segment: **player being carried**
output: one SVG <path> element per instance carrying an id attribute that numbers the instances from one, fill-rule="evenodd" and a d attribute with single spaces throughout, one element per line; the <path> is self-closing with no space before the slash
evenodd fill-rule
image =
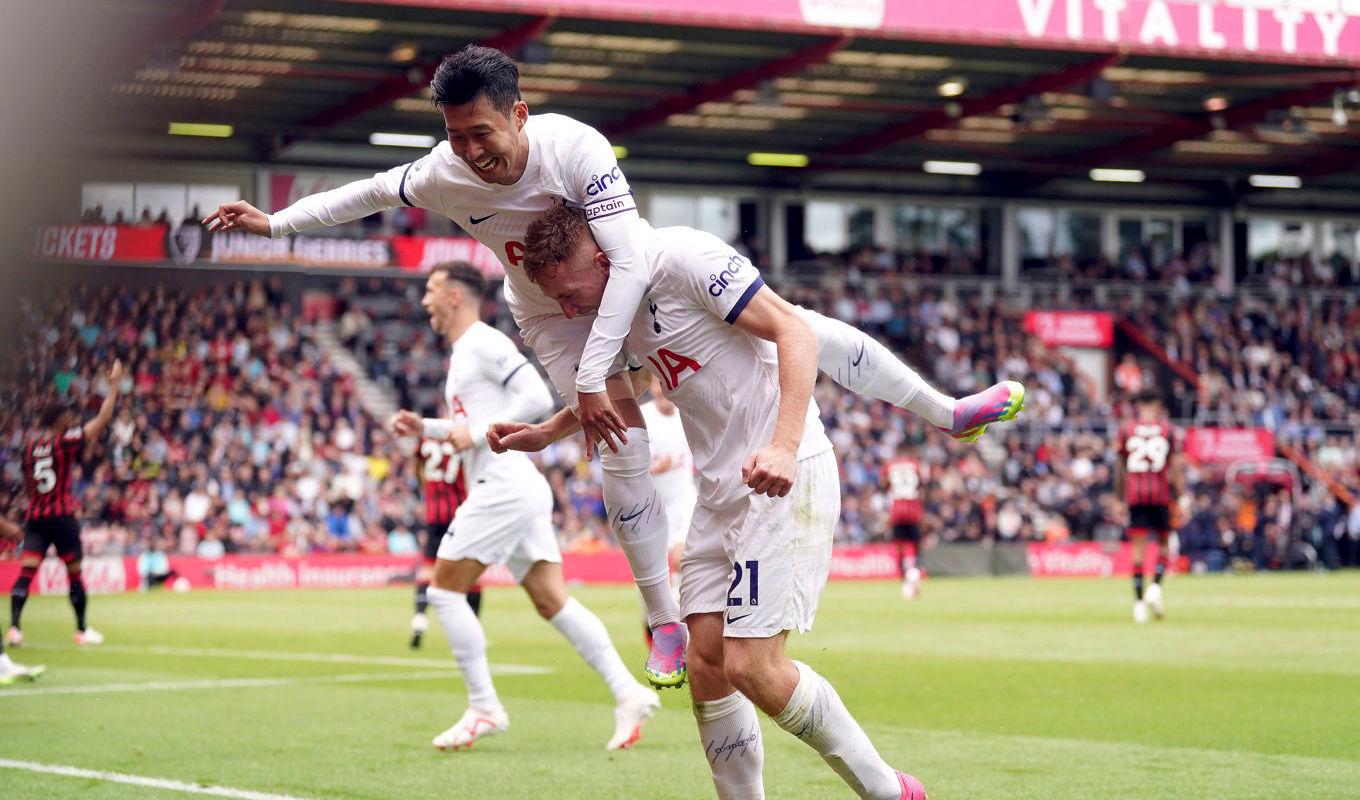
<path id="1" fill-rule="evenodd" d="M 116 360 L 107 374 L 108 390 L 95 417 L 80 425 L 74 411 L 60 404 L 53 404 L 44 410 L 40 419 L 42 434 L 28 443 L 23 454 L 25 489 L 29 499 L 19 575 L 11 589 L 11 624 L 6 636 L 8 645 L 16 647 L 24 643 L 21 622 L 31 583 L 50 547 L 66 565 L 69 581 L 69 596 L 76 620 L 75 643 L 82 645 L 97 645 L 103 643 L 103 635 L 86 624 L 87 596 L 81 574 L 82 547 L 74 497 L 71 490 L 72 471 L 87 442 L 100 436 L 112 418 L 122 375 L 122 363 Z"/>
<path id="2" fill-rule="evenodd" d="M 448 138 L 418 160 L 336 189 L 310 196 L 272 215 L 242 201 L 224 204 L 202 221 L 211 231 L 241 231 L 275 237 L 348 222 L 398 206 L 422 207 L 448 217 L 495 253 L 506 269 L 505 298 L 523 337 L 583 427 L 588 452 L 600 443 L 603 495 L 609 524 L 627 559 L 646 606 L 654 637 L 645 672 L 655 686 L 679 686 L 685 681 L 684 631 L 668 581 L 665 515 L 648 471 L 651 460 L 644 421 L 625 376 L 621 347 L 648 281 L 644 254 L 653 230 L 638 214 L 632 191 L 607 140 L 593 128 L 560 114 L 531 115 L 519 91 L 518 68 L 507 55 L 485 47 L 468 46 L 444 59 L 431 82 L 433 103 L 443 117 Z M 807 318 L 819 338 L 821 368 L 845 387 L 917 413 L 957 438 L 973 440 L 992 422 L 1010 418 L 1022 404 L 1023 390 L 1011 381 L 959 401 L 935 391 L 871 337 L 833 320 L 815 316 Z M 587 312 L 569 318 L 526 277 L 523 266 L 526 229 L 542 212 L 560 203 L 582 210 L 611 270 L 610 290 Z M 731 264 L 715 264 L 711 286 L 724 287 Z"/>
<path id="3" fill-rule="evenodd" d="M 492 419 L 539 420 L 553 410 L 553 399 L 539 374 L 506 335 L 479 320 L 485 282 L 476 267 L 462 263 L 438 267 L 429 275 L 422 304 L 430 315 L 431 326 L 452 345 L 445 394 L 449 419 L 424 419 L 405 409 L 394 416 L 390 426 L 401 436 L 417 435 L 454 445 L 469 489 L 438 549 L 432 583 L 427 593 L 466 683 L 469 706 L 459 721 L 432 741 L 439 750 L 470 747 L 475 740 L 506 731 L 510 722 L 491 679 L 485 634 L 466 597 L 487 566 L 504 563 L 531 599 L 538 613 L 565 637 L 587 663 L 599 673 L 615 698 L 615 730 L 607 749 L 629 748 L 640 736 L 642 725 L 661 707 L 657 694 L 635 681 L 623 663 L 601 620 L 567 593 L 561 567 L 561 557 L 551 517 L 553 501 L 550 485 L 523 453 L 492 454 L 487 446 L 487 426 Z"/>
<path id="4" fill-rule="evenodd" d="M 1147 623 L 1149 609 L 1160 620 L 1165 614 L 1162 585 L 1169 557 L 1168 542 L 1171 526 L 1171 504 L 1183 494 L 1184 478 L 1180 462 L 1180 433 L 1171 425 L 1157 390 L 1147 389 L 1135 396 L 1136 417 L 1119 428 L 1117 446 L 1116 493 L 1124 495 L 1128 511 L 1127 535 L 1132 546 L 1132 576 L 1135 598 L 1133 614 L 1136 623 Z M 1144 555 L 1148 545 L 1153 548 L 1155 561 L 1154 583 L 1144 591 Z"/>
<path id="5" fill-rule="evenodd" d="M 659 230 L 649 246 L 649 287 L 626 343 L 631 352 L 644 357 L 679 410 L 699 478 L 699 498 L 681 562 L 681 604 L 690 632 L 689 660 L 694 713 L 719 799 L 762 798 L 764 749 L 755 707 L 814 749 L 861 798 L 925 800 L 920 781 L 887 765 L 830 684 L 807 665 L 790 659 L 784 649 L 790 630 L 809 631 L 828 573 L 840 503 L 838 464 L 811 395 L 817 372 L 818 339 L 801 312 L 764 286 L 756 268 L 716 237 L 689 228 Z M 612 276 L 608 260 L 595 243 L 579 210 L 554 208 L 530 228 L 526 266 L 531 276 L 570 314 L 596 306 Z M 575 429 L 571 418 L 561 414 L 541 425 L 496 424 L 491 437 L 496 448 L 537 449 Z"/>
<path id="6" fill-rule="evenodd" d="M 606 138 L 587 125 L 558 114 L 531 115 L 520 94 L 518 69 L 509 57 L 493 49 L 470 45 L 443 59 L 431 83 L 434 105 L 444 120 L 447 138 L 422 158 L 373 177 L 303 199 L 272 215 L 243 202 L 225 203 L 202 221 L 213 231 L 240 231 L 275 237 L 356 220 L 384 210 L 404 206 L 422 207 L 448 217 L 497 255 L 506 269 L 505 299 L 526 343 L 535 352 L 557 391 L 583 424 L 589 447 L 604 440 L 609 446 L 600 449 L 604 499 L 610 527 L 625 553 L 646 605 L 654 642 L 645 667 L 648 679 L 656 686 L 679 686 L 685 681 L 684 630 L 668 582 L 665 517 L 648 470 L 650 459 L 647 433 L 630 384 L 622 374 L 620 347 L 646 283 L 639 253 L 651 230 L 638 213 L 630 187 Z M 585 210 L 594 234 L 617 266 L 616 279 L 597 316 L 570 320 L 525 277 L 522 267 L 525 232 L 530 222 L 549 207 L 564 202 Z"/>
<path id="7" fill-rule="evenodd" d="M 5 651 L 4 642 L 0 639 L 0 686 L 12 684 L 20 680 L 34 680 L 45 672 L 45 667 L 40 665 L 26 666 L 13 661 Z M 4 517 L 0 517 L 0 541 L 7 540 L 18 542 L 22 541 L 24 533 L 20 527 Z"/>

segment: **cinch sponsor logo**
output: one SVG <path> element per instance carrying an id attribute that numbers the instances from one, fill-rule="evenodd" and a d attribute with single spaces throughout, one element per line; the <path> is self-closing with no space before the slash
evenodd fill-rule
<path id="1" fill-rule="evenodd" d="M 729 258 L 728 265 L 720 272 L 709 276 L 711 281 L 708 291 L 711 296 L 720 297 L 729 284 L 731 280 L 739 274 L 745 262 L 744 256 L 734 255 Z"/>
<path id="2" fill-rule="evenodd" d="M 593 197 L 601 193 L 610 185 L 619 181 L 623 178 L 620 168 L 616 165 L 613 169 L 602 175 L 593 175 L 590 182 L 586 188 L 586 194 Z"/>

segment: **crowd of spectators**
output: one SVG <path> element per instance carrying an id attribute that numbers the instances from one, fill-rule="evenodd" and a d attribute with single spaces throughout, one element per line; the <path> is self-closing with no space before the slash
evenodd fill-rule
<path id="1" fill-rule="evenodd" d="M 359 404 L 351 379 L 339 373 L 275 285 L 257 282 L 190 292 L 78 289 L 27 309 L 30 340 L 16 350 L 18 375 L 0 419 L 0 457 L 8 487 L 16 484 L 19 447 L 36 408 L 53 397 L 68 396 L 89 407 L 106 390 L 99 377 L 115 355 L 130 365 L 123 400 L 102 452 L 89 459 L 77 485 L 93 547 L 116 551 L 222 552 L 411 551 L 421 515 L 413 463 Z M 1025 414 L 973 444 L 956 443 L 908 414 L 849 394 L 822 378 L 816 396 L 842 465 L 843 512 L 839 538 L 846 543 L 883 538 L 888 502 L 879 480 L 882 463 L 905 452 L 928 463 L 925 529 L 943 541 L 1117 539 L 1126 520 L 1115 492 L 1112 429 L 1128 410 L 1122 403 L 1097 403 L 1095 390 L 1069 360 L 1022 333 L 1020 310 L 979 295 L 897 285 L 870 292 L 848 282 L 782 286 L 786 297 L 865 329 L 886 342 L 943 391 L 962 396 L 1006 378 L 1028 386 Z M 1360 448 L 1357 443 L 1360 361 L 1360 308 L 1355 300 L 1205 299 L 1122 299 L 1115 308 L 1199 378 L 1199 390 L 1149 357 L 1129 357 L 1115 369 L 1116 398 L 1148 385 L 1163 387 L 1173 416 L 1187 422 L 1269 428 L 1343 485 L 1360 492 Z M 1184 550 L 1202 568 L 1282 566 L 1306 558 L 1339 564 L 1360 562 L 1360 510 L 1341 507 L 1322 483 L 1304 478 L 1297 493 L 1226 481 L 1220 470 L 1193 469 L 1180 510 Z M 366 279 L 338 284 L 334 330 L 378 386 L 390 390 L 403 407 L 438 414 L 448 348 L 425 323 L 419 281 Z M 597 465 L 585 461 L 578 442 L 569 438 L 538 458 L 556 494 L 555 521 L 566 550 L 609 548 Z M 510 330 L 503 305 L 488 299 L 483 317 Z"/>
<path id="2" fill-rule="evenodd" d="M 0 509 L 16 517 L 22 445 L 43 406 L 54 401 L 74 402 L 87 417 L 109 388 L 103 376 L 115 357 L 126 366 L 115 417 L 103 441 L 91 444 L 73 485 L 86 526 L 86 545 L 95 552 L 159 551 L 213 556 L 226 552 L 385 551 L 409 538 L 419 505 L 412 490 L 413 470 L 407 459 L 397 458 L 384 430 L 356 401 L 352 379 L 335 369 L 304 328 L 277 284 L 257 281 L 194 291 L 77 288 L 24 306 L 26 339 L 8 354 L 4 410 L 0 417 L 0 462 L 4 471 Z"/>

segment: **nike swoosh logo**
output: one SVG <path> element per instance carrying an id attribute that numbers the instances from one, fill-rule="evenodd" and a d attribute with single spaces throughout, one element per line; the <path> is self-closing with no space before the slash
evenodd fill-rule
<path id="1" fill-rule="evenodd" d="M 626 516 L 621 514 L 619 518 L 621 522 L 629 522 L 638 517 L 647 509 L 643 508 L 629 516 Z"/>
<path id="2" fill-rule="evenodd" d="M 865 346 L 862 344 L 858 354 L 854 360 L 852 360 L 851 365 L 856 367 L 859 366 L 865 352 Z"/>
<path id="3" fill-rule="evenodd" d="M 736 617 L 735 618 L 729 615 L 726 618 L 727 624 L 734 624 L 734 623 L 752 615 L 755 612 L 752 612 L 747 614 Z"/>
<path id="4" fill-rule="evenodd" d="M 500 212 L 496 212 L 480 218 L 469 215 L 469 220 L 472 225 L 476 225 L 481 223 L 490 218 L 495 216 Z"/>

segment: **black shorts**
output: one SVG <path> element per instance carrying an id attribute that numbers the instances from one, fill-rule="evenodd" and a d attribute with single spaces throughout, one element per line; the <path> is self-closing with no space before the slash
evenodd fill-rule
<path id="1" fill-rule="evenodd" d="M 1171 521 L 1170 508 L 1165 505 L 1136 505 L 1130 507 L 1128 530 L 1133 531 L 1139 530 L 1157 534 L 1160 538 L 1165 539 L 1171 528 Z"/>
<path id="2" fill-rule="evenodd" d="M 894 523 L 892 533 L 892 537 L 894 541 L 905 541 L 919 543 L 921 538 L 921 532 L 919 523 L 910 522 Z"/>
<path id="3" fill-rule="evenodd" d="M 443 538 L 450 528 L 451 523 L 428 523 L 423 548 L 423 556 L 426 561 L 432 562 L 437 559 L 437 553 Z"/>
<path id="4" fill-rule="evenodd" d="M 45 556 L 50 546 L 55 548 L 58 556 L 69 561 L 71 557 L 78 558 L 82 555 L 79 521 L 73 516 L 65 515 L 53 517 L 43 517 L 30 520 L 26 523 L 23 550 Z"/>

